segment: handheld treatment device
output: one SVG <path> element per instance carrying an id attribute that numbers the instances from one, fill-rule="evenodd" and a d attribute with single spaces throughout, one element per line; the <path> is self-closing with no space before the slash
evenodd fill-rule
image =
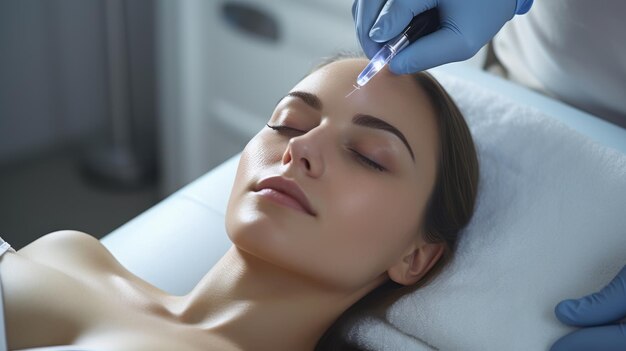
<path id="1" fill-rule="evenodd" d="M 386 43 L 373 57 L 369 63 L 357 78 L 357 86 L 354 87 L 358 89 L 366 84 L 399 52 L 411 43 L 422 37 L 435 31 L 440 27 L 439 17 L 437 7 L 423 12 L 413 18 L 409 24 L 398 37 Z"/>

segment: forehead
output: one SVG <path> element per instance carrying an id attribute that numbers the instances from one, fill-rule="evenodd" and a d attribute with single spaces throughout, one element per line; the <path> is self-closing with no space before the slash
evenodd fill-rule
<path id="1" fill-rule="evenodd" d="M 399 129 L 406 137 L 416 155 L 421 153 L 425 161 L 432 161 L 434 152 L 437 148 L 437 126 L 433 108 L 428 97 L 412 76 L 408 75 L 396 75 L 390 72 L 386 67 L 380 72 L 366 85 L 348 97 L 345 96 L 352 91 L 358 75 L 369 62 L 364 59 L 343 59 L 329 64 L 315 71 L 298 83 L 292 90 L 308 92 L 318 95 L 323 104 L 322 113 L 350 117 L 357 113 L 375 116 L 384 120 Z"/>
<path id="2" fill-rule="evenodd" d="M 368 62 L 364 59 L 344 59 L 329 64 L 313 72 L 296 85 L 293 90 L 302 90 L 306 88 L 317 91 L 318 95 L 328 95 L 327 100 L 333 101 L 339 96 L 341 103 L 364 104 L 371 100 L 370 109 L 380 106 L 380 110 L 388 111 L 393 105 L 402 110 L 414 109 L 428 104 L 426 97 L 410 75 L 396 75 L 390 72 L 386 66 L 369 83 L 346 99 L 346 95 L 354 89 L 358 74 L 364 69 Z M 375 103 L 385 100 L 386 106 Z"/>

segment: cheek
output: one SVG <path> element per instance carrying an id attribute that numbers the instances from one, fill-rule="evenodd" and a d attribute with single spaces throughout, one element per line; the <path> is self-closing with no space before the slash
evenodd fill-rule
<path id="1" fill-rule="evenodd" d="M 241 159 L 245 161 L 245 169 L 242 171 L 253 173 L 264 169 L 273 164 L 279 163 L 282 158 L 283 153 L 286 147 L 286 143 L 271 140 L 271 138 L 266 131 L 261 131 L 256 136 L 251 139 L 242 152 Z"/>
<path id="2" fill-rule="evenodd" d="M 282 158 L 282 151 L 277 143 L 272 144 L 267 141 L 267 137 L 262 131 L 250 140 L 242 152 L 238 166 L 231 194 L 231 199 L 239 192 L 250 186 L 252 181 L 259 180 L 254 178 L 259 176 L 259 172 L 273 165 L 279 163 Z"/>
<path id="3" fill-rule="evenodd" d="M 229 229 L 241 211 L 243 198 L 251 189 L 251 188 L 261 175 L 260 172 L 267 169 L 273 165 L 279 163 L 283 155 L 278 148 L 272 148 L 268 147 L 267 137 L 261 132 L 251 139 L 242 152 L 237 169 L 234 182 L 231 191 L 226 213 L 226 221 L 227 231 L 230 235 L 231 231 Z"/>
<path id="4" fill-rule="evenodd" d="M 375 184 L 362 183 L 338 193 L 333 199 L 330 217 L 322 231 L 324 236 L 329 235 L 326 239 L 334 257 L 327 257 L 329 265 L 338 266 L 337 273 L 354 280 L 354 283 L 370 281 L 383 273 L 401 257 L 408 245 L 418 234 L 420 208 L 417 194 L 411 189 L 393 184 L 389 186 L 383 186 L 379 183 Z"/>

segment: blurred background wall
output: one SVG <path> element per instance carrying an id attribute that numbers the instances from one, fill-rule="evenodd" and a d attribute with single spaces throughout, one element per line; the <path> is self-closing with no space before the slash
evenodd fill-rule
<path id="1" fill-rule="evenodd" d="M 97 237 L 102 237 L 241 150 L 252 135 L 263 126 L 277 101 L 322 58 L 344 50 L 359 51 L 350 14 L 352 0 L 0 0 L 0 235 L 18 249 L 47 233 L 63 229 L 81 230 Z"/>
<path id="2" fill-rule="evenodd" d="M 155 85 L 155 2 L 144 0 L 1 0 L 0 5 L 0 235 L 18 249 L 40 236 L 59 229 L 77 229 L 100 237 L 154 204 L 160 197 L 157 191 L 157 158 Z"/>

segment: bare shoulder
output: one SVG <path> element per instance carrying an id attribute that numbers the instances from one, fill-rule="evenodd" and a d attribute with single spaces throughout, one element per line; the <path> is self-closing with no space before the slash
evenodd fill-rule
<path id="1" fill-rule="evenodd" d="M 71 246 L 75 247 L 77 246 L 84 247 L 94 245 L 95 243 L 99 243 L 98 239 L 86 233 L 74 230 L 63 230 L 57 231 L 42 236 L 18 251 L 23 255 L 30 255 L 35 253 L 39 253 L 43 250 L 47 251 L 53 248 L 62 248 L 66 246 Z"/>
<path id="2" fill-rule="evenodd" d="M 95 268 L 102 269 L 104 266 L 110 268 L 117 265 L 117 262 L 111 253 L 102 245 L 98 239 L 93 236 L 83 232 L 71 230 L 64 230 L 50 233 L 39 238 L 21 249 L 17 253 L 21 256 L 42 264 L 63 270 L 71 270 L 72 267 L 76 267 L 76 263 L 80 263 L 82 268 Z"/>

